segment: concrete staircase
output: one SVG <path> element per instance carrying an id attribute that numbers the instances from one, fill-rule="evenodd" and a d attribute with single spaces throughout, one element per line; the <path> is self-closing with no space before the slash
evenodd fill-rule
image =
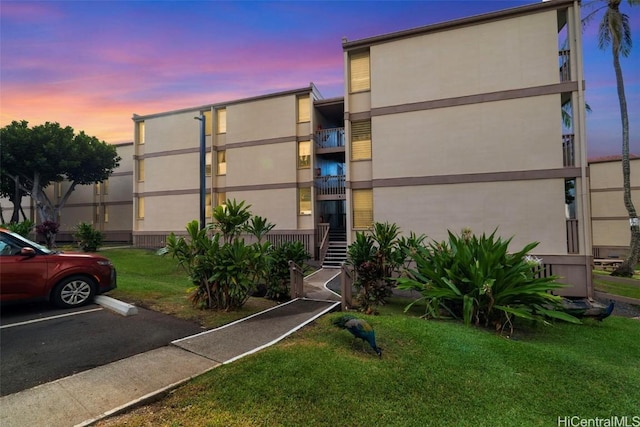
<path id="1" fill-rule="evenodd" d="M 346 230 L 332 229 L 329 232 L 329 242 L 327 252 L 322 265 L 323 268 L 339 268 L 347 260 L 347 251 Z"/>

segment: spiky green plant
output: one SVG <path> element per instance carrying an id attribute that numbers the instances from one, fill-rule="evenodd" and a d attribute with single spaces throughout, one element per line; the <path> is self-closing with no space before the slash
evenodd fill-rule
<path id="1" fill-rule="evenodd" d="M 398 288 L 419 291 L 422 295 L 420 300 L 426 302 L 426 316 L 440 318 L 442 311 L 469 324 L 495 327 L 497 330 L 512 329 L 514 316 L 546 323 L 548 318 L 555 318 L 579 324 L 578 320 L 559 310 L 562 299 L 551 292 L 566 285 L 556 282 L 557 277 L 543 275 L 541 260 L 527 255 L 538 243 L 534 242 L 511 254 L 508 249 L 512 238 L 505 240 L 496 236 L 496 231 L 489 235 L 476 236 L 467 231 L 458 236 L 449 231 L 448 242 L 434 242 L 406 254 L 415 262 L 416 267 L 407 271 L 407 277 L 398 279 Z"/>

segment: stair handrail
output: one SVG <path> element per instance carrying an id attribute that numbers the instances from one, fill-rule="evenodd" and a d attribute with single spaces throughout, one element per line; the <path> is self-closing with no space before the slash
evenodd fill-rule
<path id="1" fill-rule="evenodd" d="M 303 268 L 297 264 L 292 260 L 288 261 L 290 273 L 290 294 L 292 299 L 299 298 L 303 298 L 304 296 L 303 286 L 304 282 L 304 277 Z"/>
<path id="2" fill-rule="evenodd" d="M 320 246 L 319 254 L 320 264 L 324 263 L 324 261 L 329 245 L 329 236 L 330 226 L 328 223 L 327 226 L 324 232 Z"/>

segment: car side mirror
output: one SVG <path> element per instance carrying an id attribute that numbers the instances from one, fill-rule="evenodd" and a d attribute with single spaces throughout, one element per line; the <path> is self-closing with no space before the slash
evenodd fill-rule
<path id="1" fill-rule="evenodd" d="M 29 247 L 22 247 L 20 251 L 20 255 L 30 257 L 32 257 L 36 255 L 36 251 L 33 248 Z"/>

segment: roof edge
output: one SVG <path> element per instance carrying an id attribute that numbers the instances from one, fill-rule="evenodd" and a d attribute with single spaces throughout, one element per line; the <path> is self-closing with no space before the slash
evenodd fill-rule
<path id="1" fill-rule="evenodd" d="M 342 45 L 344 50 L 348 50 L 391 41 L 404 38 L 417 36 L 434 32 L 442 31 L 494 21 L 549 10 L 559 9 L 573 5 L 574 0 L 549 0 L 538 3 L 511 8 L 497 11 L 428 25 L 366 38 L 350 41 L 343 37 Z M 581 0 L 577 0 L 579 4 Z"/>

